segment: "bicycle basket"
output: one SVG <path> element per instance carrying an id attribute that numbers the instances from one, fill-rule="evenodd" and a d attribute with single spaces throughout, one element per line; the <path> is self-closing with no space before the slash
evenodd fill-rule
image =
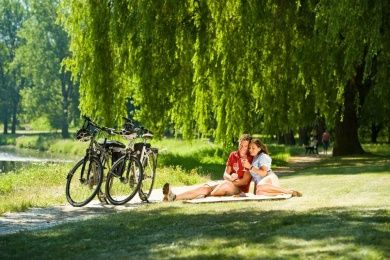
<path id="1" fill-rule="evenodd" d="M 146 146 L 146 148 L 150 148 L 152 146 L 148 143 L 144 144 L 145 143 L 135 143 L 134 145 L 134 149 L 135 155 L 136 155 L 138 159 L 140 159 L 143 147 Z"/>
<path id="2" fill-rule="evenodd" d="M 121 157 L 125 154 L 125 152 L 123 148 L 113 148 L 112 151 L 112 164 L 113 164 Z"/>

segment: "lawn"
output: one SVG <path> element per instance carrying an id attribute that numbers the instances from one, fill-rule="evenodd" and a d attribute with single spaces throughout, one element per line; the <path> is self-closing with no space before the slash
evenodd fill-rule
<path id="1" fill-rule="evenodd" d="M 369 259 L 390 259 L 390 205 L 389 201 L 390 189 L 390 169 L 389 146 L 380 148 L 381 155 L 369 155 L 351 158 L 342 157 L 334 158 L 329 157 L 317 165 L 280 177 L 283 186 L 297 189 L 303 192 L 304 197 L 278 201 L 249 202 L 193 205 L 180 202 L 151 204 L 128 212 L 119 213 L 81 222 L 58 226 L 47 230 L 27 232 L 2 236 L 0 242 L 0 259 L 15 258 L 84 258 L 88 259 L 97 258 L 189 258 L 196 259 L 209 258 L 224 259 L 228 258 L 249 259 L 257 258 L 272 259 L 280 258 L 311 259 L 316 258 Z M 195 170 L 195 176 L 204 176 Z"/>

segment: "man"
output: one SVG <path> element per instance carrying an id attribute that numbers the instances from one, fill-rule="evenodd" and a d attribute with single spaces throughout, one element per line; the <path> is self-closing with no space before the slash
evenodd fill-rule
<path id="1" fill-rule="evenodd" d="M 242 159 L 246 159 L 251 162 L 253 158 L 249 153 L 248 149 L 251 138 L 249 134 L 245 134 L 240 137 L 238 150 L 231 153 L 227 161 L 225 171 L 223 175 L 224 180 L 207 183 L 198 188 L 179 194 L 174 194 L 171 190 L 170 184 L 166 183 L 163 188 L 164 201 L 187 200 L 209 196 L 228 196 L 240 194 L 242 192 L 248 192 L 251 179 L 251 176 L 248 170 L 243 167 Z"/>

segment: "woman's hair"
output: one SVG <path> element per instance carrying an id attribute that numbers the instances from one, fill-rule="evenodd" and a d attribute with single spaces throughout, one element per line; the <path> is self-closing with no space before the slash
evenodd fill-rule
<path id="1" fill-rule="evenodd" d="M 269 154 L 268 149 L 266 145 L 262 143 L 260 139 L 252 139 L 251 142 L 252 143 L 254 144 L 262 150 L 259 152 L 262 152 L 266 154 Z"/>

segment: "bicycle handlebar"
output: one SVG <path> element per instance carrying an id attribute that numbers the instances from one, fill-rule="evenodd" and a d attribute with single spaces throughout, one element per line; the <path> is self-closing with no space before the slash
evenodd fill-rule
<path id="1" fill-rule="evenodd" d="M 129 135 L 135 133 L 139 137 L 143 136 L 143 135 L 147 134 L 154 135 L 151 131 L 147 129 L 142 126 L 137 127 L 133 121 L 132 120 L 125 117 L 121 117 L 125 120 L 124 127 L 124 128 L 120 130 L 119 131 L 113 128 L 103 127 L 102 127 L 98 125 L 87 116 L 83 115 L 84 120 L 95 127 L 96 128 L 107 133 L 111 135 L 115 134 L 120 135 Z"/>

